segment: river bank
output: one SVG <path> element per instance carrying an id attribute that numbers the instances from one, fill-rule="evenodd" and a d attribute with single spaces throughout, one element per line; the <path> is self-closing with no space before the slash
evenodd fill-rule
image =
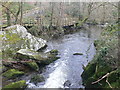
<path id="1" fill-rule="evenodd" d="M 107 27 L 104 30 L 101 35 L 100 39 L 95 41 L 94 44 L 96 46 L 96 50 L 97 50 L 96 54 L 91 62 L 84 68 L 84 72 L 82 73 L 83 83 L 84 84 L 86 88 L 105 88 L 103 89 L 108 88 L 120 88 L 120 76 L 119 78 L 120 74 L 119 60 L 118 51 L 119 50 L 118 43 L 118 24 L 114 24 L 116 25 L 111 25 Z"/>

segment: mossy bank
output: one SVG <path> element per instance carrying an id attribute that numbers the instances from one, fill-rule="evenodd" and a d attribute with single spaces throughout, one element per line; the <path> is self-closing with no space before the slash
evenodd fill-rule
<path id="1" fill-rule="evenodd" d="M 103 89 L 108 88 L 120 88 L 120 79 L 119 75 L 120 77 L 120 72 L 118 52 L 119 49 L 118 44 L 118 24 L 113 24 L 115 25 L 110 25 L 104 29 L 104 30 L 101 34 L 101 35 L 100 39 L 95 41 L 94 44 L 96 48 L 97 51 L 96 54 L 93 59 L 85 68 L 83 74 L 82 72 L 83 83 L 86 88 L 105 88 Z"/>

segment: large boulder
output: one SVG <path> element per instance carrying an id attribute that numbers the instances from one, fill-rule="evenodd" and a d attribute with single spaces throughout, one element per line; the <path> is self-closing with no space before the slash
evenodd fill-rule
<path id="1" fill-rule="evenodd" d="M 3 50 L 7 48 L 14 49 L 30 49 L 36 51 L 45 46 L 46 45 L 46 41 L 40 38 L 34 36 L 27 32 L 26 28 L 20 25 L 13 25 L 15 26 L 11 26 L 7 28 L 3 31 L 1 32 L 2 42 L 2 48 Z"/>

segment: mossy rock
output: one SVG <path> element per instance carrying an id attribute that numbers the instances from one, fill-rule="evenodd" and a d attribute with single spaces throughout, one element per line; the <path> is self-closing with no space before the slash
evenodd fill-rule
<path id="1" fill-rule="evenodd" d="M 50 52 L 45 53 L 41 52 L 37 52 L 32 50 L 26 49 L 21 49 L 18 51 L 17 52 L 19 55 L 19 57 L 17 55 L 17 59 L 18 58 L 24 59 L 22 60 L 26 59 L 30 60 L 28 59 L 36 60 L 34 61 L 40 64 L 42 63 L 43 64 L 49 64 L 54 61 L 58 59 L 58 58 L 60 58 L 55 55 L 59 52 L 57 50 L 53 50 Z"/>
<path id="2" fill-rule="evenodd" d="M 2 88 L 4 89 L 1 90 L 11 89 L 12 90 L 16 90 L 16 88 L 26 88 L 27 86 L 26 81 L 25 80 L 21 80 L 21 81 L 14 82 L 9 84 Z"/>
<path id="3" fill-rule="evenodd" d="M 36 71 L 39 71 L 39 67 L 35 61 L 31 61 L 33 62 L 27 62 L 27 65 L 32 69 Z"/>
<path id="4" fill-rule="evenodd" d="M 11 69 L 7 71 L 2 74 L 4 76 L 10 79 L 11 78 L 15 78 L 24 74 L 24 72 L 16 70 L 17 69 Z"/>
<path id="5" fill-rule="evenodd" d="M 21 50 L 17 51 L 17 53 L 15 57 L 16 59 L 25 60 L 29 60 L 30 59 L 35 60 L 39 61 L 37 60 L 42 60 L 47 57 L 47 54 L 41 53 L 28 49 L 19 49 Z"/>
<path id="6" fill-rule="evenodd" d="M 72 55 L 83 55 L 83 53 L 75 53 Z"/>
<path id="7" fill-rule="evenodd" d="M 86 84 L 87 80 L 94 75 L 96 68 L 96 63 L 91 63 L 93 64 L 89 63 L 87 66 L 86 68 L 85 66 L 85 69 L 82 74 L 81 77 L 82 75 L 83 80 L 83 84 Z"/>
<path id="8" fill-rule="evenodd" d="M 42 62 L 40 63 L 47 65 L 51 63 L 60 58 L 61 57 L 57 57 L 54 55 L 50 55 L 46 60 L 42 60 Z"/>
<path id="9" fill-rule="evenodd" d="M 56 54 L 58 54 L 58 50 L 56 49 L 54 49 L 49 52 L 52 54 L 58 55 Z"/>
<path id="10" fill-rule="evenodd" d="M 31 82 L 35 84 L 40 83 L 38 82 L 43 82 L 44 81 L 44 77 L 41 75 L 36 75 L 32 77 L 30 81 Z"/>

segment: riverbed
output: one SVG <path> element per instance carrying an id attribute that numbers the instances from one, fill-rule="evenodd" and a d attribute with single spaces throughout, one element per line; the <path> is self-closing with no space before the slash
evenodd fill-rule
<path id="1" fill-rule="evenodd" d="M 44 71 L 42 73 L 45 79 L 45 81 L 37 84 L 37 85 L 32 84 L 34 83 L 29 83 L 29 79 L 28 82 L 28 88 L 84 88 L 84 86 L 82 84 L 82 80 L 81 75 L 83 71 L 83 67 L 85 67 L 93 58 L 96 52 L 94 45 L 94 40 L 97 40 L 99 37 L 102 30 L 101 26 L 86 26 L 87 28 L 82 29 L 77 32 L 72 34 L 68 34 L 58 39 L 47 42 L 48 47 L 46 48 L 45 52 L 47 52 L 53 49 L 57 49 L 59 52 L 58 56 L 61 58 L 52 63 L 46 66 Z M 81 53 L 84 55 L 72 55 L 75 53 Z"/>

